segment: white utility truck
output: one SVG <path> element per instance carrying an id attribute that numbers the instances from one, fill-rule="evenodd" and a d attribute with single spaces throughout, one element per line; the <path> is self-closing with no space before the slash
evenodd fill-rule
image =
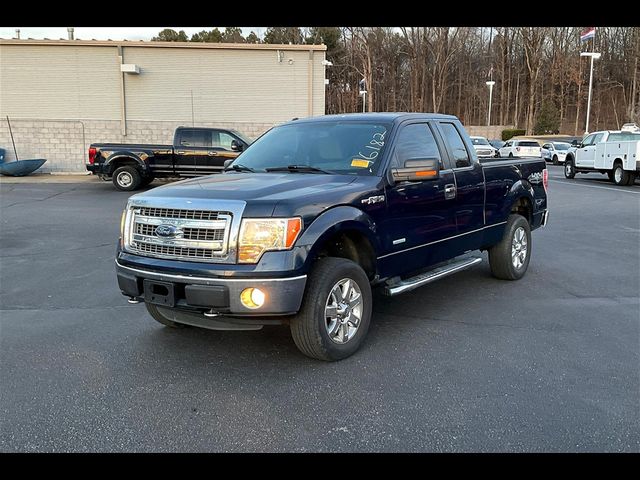
<path id="1" fill-rule="evenodd" d="M 566 178 L 571 179 L 578 173 L 597 172 L 608 175 L 609 179 L 617 185 L 633 185 L 640 172 L 640 128 L 635 124 L 624 124 L 621 130 L 598 131 L 587 135 L 577 147 L 570 149 L 565 161 L 564 172 Z"/>

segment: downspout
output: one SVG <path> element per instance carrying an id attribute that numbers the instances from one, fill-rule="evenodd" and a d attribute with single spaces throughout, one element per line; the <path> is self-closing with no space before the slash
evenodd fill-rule
<path id="1" fill-rule="evenodd" d="M 308 116 L 313 116 L 313 68 L 314 54 L 314 50 L 309 50 L 308 71 Z"/>
<path id="2" fill-rule="evenodd" d="M 125 92 L 125 88 L 124 73 L 121 66 L 124 62 L 123 46 L 118 46 L 117 50 L 119 61 L 120 69 L 119 73 L 120 77 L 120 95 L 121 117 L 121 134 L 126 137 L 127 134 L 126 113 Z"/>

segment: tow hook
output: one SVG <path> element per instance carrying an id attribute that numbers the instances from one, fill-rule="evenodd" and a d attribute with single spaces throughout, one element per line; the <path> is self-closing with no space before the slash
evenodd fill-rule
<path id="1" fill-rule="evenodd" d="M 141 302 L 141 300 L 138 296 L 138 298 L 132 296 L 127 299 L 128 303 L 133 304 L 137 304 Z"/>
<path id="2" fill-rule="evenodd" d="M 203 315 L 206 317 L 211 318 L 219 316 L 219 313 L 214 311 L 215 310 L 211 309 L 208 311 L 203 312 Z"/>

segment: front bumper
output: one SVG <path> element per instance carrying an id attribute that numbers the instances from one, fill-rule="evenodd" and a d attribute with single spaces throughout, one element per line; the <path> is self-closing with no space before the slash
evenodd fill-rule
<path id="1" fill-rule="evenodd" d="M 116 267 L 118 284 L 123 295 L 173 308 L 195 311 L 210 311 L 233 316 L 261 316 L 288 315 L 296 313 L 300 308 L 306 284 L 306 275 L 284 278 L 230 278 L 193 276 L 188 274 L 170 274 L 122 265 L 116 259 Z M 244 306 L 240 300 L 241 291 L 249 287 L 258 288 L 264 292 L 266 300 L 261 308 L 251 309 Z M 150 287 L 155 283 L 169 287 L 168 294 L 157 299 Z"/>

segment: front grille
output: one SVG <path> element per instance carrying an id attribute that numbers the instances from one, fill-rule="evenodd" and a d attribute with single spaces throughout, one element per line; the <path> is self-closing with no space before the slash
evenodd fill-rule
<path id="1" fill-rule="evenodd" d="M 127 231 L 131 233 L 126 241 L 125 249 L 134 253 L 146 256 L 163 258 L 202 261 L 216 259 L 221 260 L 227 257 L 228 251 L 228 241 L 232 218 L 232 214 L 228 212 L 148 207 L 134 207 L 131 213 Z M 159 236 L 156 232 L 160 225 L 167 227 L 173 227 L 173 231 L 167 236 Z"/>
<path id="2" fill-rule="evenodd" d="M 198 210 L 171 209 L 165 208 L 158 208 L 142 207 L 140 210 L 140 216 L 159 217 L 181 219 L 208 220 L 214 220 L 218 219 L 218 215 L 225 212 L 208 211 Z"/>
<path id="3" fill-rule="evenodd" d="M 157 245 L 151 244 L 139 243 L 137 249 L 142 253 L 147 253 L 165 256 L 185 257 L 197 259 L 211 259 L 215 257 L 213 250 L 200 248 L 177 247 Z"/>

